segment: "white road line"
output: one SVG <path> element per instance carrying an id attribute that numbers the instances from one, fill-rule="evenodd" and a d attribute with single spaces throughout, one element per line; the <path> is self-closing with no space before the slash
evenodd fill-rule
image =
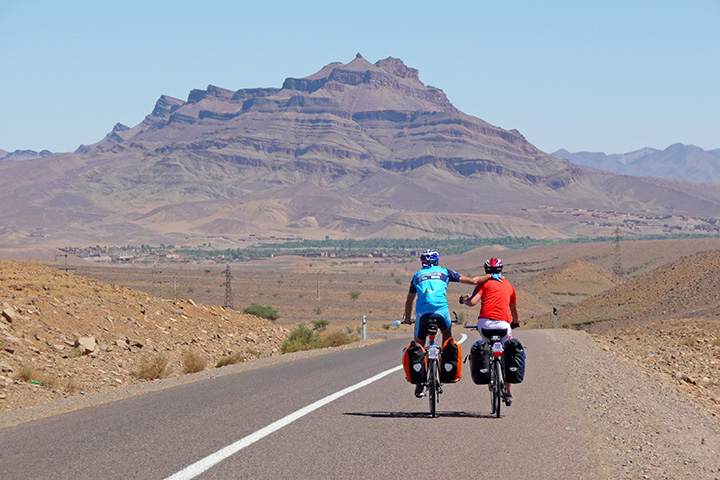
<path id="1" fill-rule="evenodd" d="M 215 465 L 268 435 L 284 427 L 317 409 L 345 395 L 370 384 L 394 372 L 403 369 L 402 364 L 383 372 L 338 392 L 334 393 L 276 421 L 269 425 L 206 457 L 167 478 L 166 480 L 189 480 L 203 473 Z M 467 334 L 462 334 L 457 344 L 462 344 L 467 338 Z"/>
<path id="2" fill-rule="evenodd" d="M 203 473 L 218 463 L 268 435 L 284 427 L 317 409 L 345 395 L 370 384 L 394 372 L 403 369 L 401 365 L 380 373 L 374 376 L 319 400 L 245 437 L 202 459 L 165 479 L 168 480 L 189 480 Z"/>

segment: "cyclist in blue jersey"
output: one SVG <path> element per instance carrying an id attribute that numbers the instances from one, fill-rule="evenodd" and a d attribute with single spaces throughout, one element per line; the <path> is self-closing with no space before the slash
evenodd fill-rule
<path id="1" fill-rule="evenodd" d="M 413 301 L 417 298 L 415 309 L 417 318 L 415 325 L 415 343 L 424 346 L 427 335 L 427 321 L 432 316 L 438 319 L 438 325 L 441 331 L 443 342 L 452 335 L 448 304 L 446 297 L 447 286 L 449 282 L 460 282 L 470 284 L 477 284 L 490 277 L 489 275 L 472 277 L 468 277 L 446 268 L 439 266 L 439 254 L 433 249 L 423 251 L 420 257 L 422 268 L 413 276 L 405 303 L 405 316 L 404 323 L 410 324 Z M 415 395 L 422 398 L 423 385 L 417 385 Z"/>

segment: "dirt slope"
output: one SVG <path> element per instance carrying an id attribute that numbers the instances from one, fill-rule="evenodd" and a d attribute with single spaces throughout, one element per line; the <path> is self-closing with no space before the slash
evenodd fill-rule
<path id="1" fill-rule="evenodd" d="M 639 277 L 627 281 L 599 295 L 587 299 L 575 305 L 562 309 L 559 315 L 559 325 L 589 328 L 591 332 L 600 332 L 615 328 L 621 328 L 667 318 L 694 318 L 703 317 L 720 319 L 720 298 L 717 293 L 720 289 L 720 250 L 714 250 L 680 258 Z M 547 318 L 540 325 L 551 326 Z"/>
<path id="2" fill-rule="evenodd" d="M 143 381 L 131 373 L 140 369 L 144 362 L 162 355 L 167 359 L 171 374 L 181 374 L 185 368 L 181 357 L 188 352 L 194 352 L 212 368 L 219 359 L 238 352 L 247 359 L 279 354 L 280 345 L 287 335 L 287 330 L 266 320 L 219 307 L 197 305 L 191 300 L 164 300 L 135 290 L 56 270 L 36 264 L 3 260 L 0 264 L 0 304 L 3 313 L 0 319 L 0 409 L 5 410 L 75 395 Z M 42 377 L 44 385 L 35 385 L 25 381 L 13 380 L 24 370 L 33 370 Z M 95 337 L 96 349 L 82 353 L 75 346 L 79 337 Z"/>
<path id="3" fill-rule="evenodd" d="M 599 294 L 622 282 L 622 278 L 603 268 L 592 263 L 580 261 L 573 261 L 559 267 L 538 275 L 522 283 L 516 287 L 522 306 L 522 310 L 527 313 L 523 318 L 532 326 L 536 326 L 536 317 L 545 318 L 553 307 L 562 308 Z"/>

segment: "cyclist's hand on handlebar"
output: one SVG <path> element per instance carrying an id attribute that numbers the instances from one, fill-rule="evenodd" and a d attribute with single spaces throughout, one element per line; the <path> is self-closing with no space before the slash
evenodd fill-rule
<path id="1" fill-rule="evenodd" d="M 510 327 L 514 329 L 520 327 L 520 323 L 518 322 L 514 322 L 516 323 L 511 323 Z"/>

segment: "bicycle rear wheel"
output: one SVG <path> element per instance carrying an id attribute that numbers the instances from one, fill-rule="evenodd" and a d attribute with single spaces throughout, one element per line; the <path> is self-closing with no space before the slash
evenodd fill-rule
<path id="1" fill-rule="evenodd" d="M 438 364 L 437 360 L 432 360 L 428 368 L 428 393 L 430 412 L 431 417 L 436 418 L 437 393 L 438 379 Z"/>
<path id="2" fill-rule="evenodd" d="M 493 392 L 493 397 L 494 405 L 493 412 L 499 419 L 501 410 L 503 385 L 501 367 L 501 362 L 495 362 L 493 367 L 494 371 L 495 380 Z"/>
<path id="3" fill-rule="evenodd" d="M 495 398 L 496 394 L 495 385 L 494 373 L 492 373 L 491 374 L 491 381 L 489 391 L 490 389 L 491 397 L 491 415 L 495 415 L 495 403 L 496 405 Z M 490 371 L 494 372 L 494 369 Z"/>

